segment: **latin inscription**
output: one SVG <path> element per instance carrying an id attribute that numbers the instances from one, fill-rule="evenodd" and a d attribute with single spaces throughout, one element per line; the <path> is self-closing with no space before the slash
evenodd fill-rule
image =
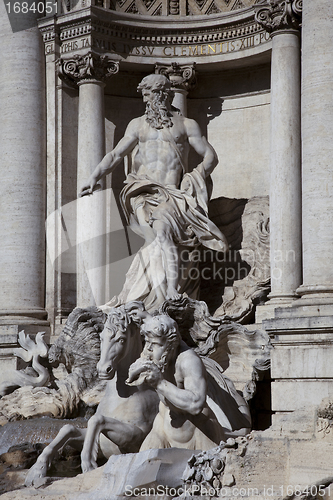
<path id="1" fill-rule="evenodd" d="M 266 31 L 257 34 L 237 39 L 227 41 L 207 43 L 203 44 L 181 45 L 151 46 L 134 46 L 129 44 L 92 38 L 92 46 L 97 49 L 101 49 L 107 52 L 128 55 L 136 57 L 161 57 L 166 58 L 189 57 L 201 57 L 218 55 L 231 53 L 255 47 L 269 41 L 269 35 Z M 91 44 L 90 38 L 84 38 L 61 43 L 61 54 L 69 53 L 80 49 L 89 48 Z M 50 44 L 46 44 L 45 49 L 47 55 L 54 51 L 54 47 Z"/>

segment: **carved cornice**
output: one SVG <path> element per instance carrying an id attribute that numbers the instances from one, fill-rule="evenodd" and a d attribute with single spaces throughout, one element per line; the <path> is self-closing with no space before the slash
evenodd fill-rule
<path id="1" fill-rule="evenodd" d="M 171 82 L 174 89 L 187 90 L 195 87 L 196 81 L 196 75 L 195 70 L 196 64 L 194 63 L 190 65 L 180 65 L 174 62 L 169 65 L 162 65 L 157 63 L 155 66 L 155 73 L 164 75 L 168 77 Z"/>
<path id="2" fill-rule="evenodd" d="M 302 0 L 268 0 L 268 4 L 256 8 L 255 20 L 269 33 L 274 33 L 281 30 L 298 30 L 301 24 L 302 6 Z"/>
<path id="3" fill-rule="evenodd" d="M 230 18 L 221 15 L 221 20 L 213 19 L 211 23 L 209 16 L 205 19 L 195 23 L 188 20 L 184 23 L 176 22 L 171 23 L 167 22 L 162 23 L 160 18 L 146 18 L 143 23 L 141 19 L 145 16 L 138 16 L 134 22 L 129 15 L 118 18 L 114 11 L 104 12 L 102 17 L 97 10 L 87 9 L 86 11 L 82 11 L 80 16 L 71 15 L 71 19 L 59 18 L 55 26 L 48 26 L 48 19 L 43 19 L 38 23 L 45 43 L 50 41 L 51 31 L 58 30 L 61 42 L 72 40 L 80 36 L 88 35 L 99 36 L 131 42 L 157 45 L 174 44 L 191 44 L 229 41 L 246 36 L 255 35 L 263 30 L 254 18 L 253 11 L 242 16 Z"/>
<path id="4" fill-rule="evenodd" d="M 57 62 L 59 75 L 65 82 L 75 86 L 88 81 L 104 82 L 105 80 L 119 71 L 119 63 L 112 60 L 109 57 L 97 55 L 90 51 L 85 55 L 76 54 L 69 59 L 64 59 L 60 58 Z"/>

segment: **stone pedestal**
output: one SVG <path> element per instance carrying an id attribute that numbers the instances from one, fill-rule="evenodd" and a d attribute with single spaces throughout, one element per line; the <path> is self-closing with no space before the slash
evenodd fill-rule
<path id="1" fill-rule="evenodd" d="M 316 317 L 310 316 L 300 317 L 295 314 L 294 308 L 282 308 L 276 310 L 276 318 L 262 322 L 265 328 L 270 335 L 273 348 L 271 352 L 271 375 L 274 380 L 272 384 L 272 410 L 278 414 L 297 410 L 307 406 L 319 405 L 324 398 L 333 396 L 333 366 L 331 361 L 333 354 L 333 319 L 331 315 Z"/>

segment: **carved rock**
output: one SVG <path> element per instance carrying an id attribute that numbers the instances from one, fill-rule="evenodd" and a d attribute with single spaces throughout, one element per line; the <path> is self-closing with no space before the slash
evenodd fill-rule
<path id="1" fill-rule="evenodd" d="M 201 290 L 200 298 L 206 301 L 209 306 L 210 310 L 215 310 L 214 316 L 227 316 L 234 321 L 244 324 L 249 323 L 254 320 L 255 306 L 265 302 L 270 289 L 270 257 L 269 234 L 269 204 L 268 197 L 254 197 L 249 200 L 243 199 L 239 200 L 223 198 L 213 200 L 210 204 L 210 216 L 212 220 L 227 237 L 231 250 L 225 254 L 218 254 L 213 258 L 211 274 L 217 276 L 216 281 L 208 281 L 206 286 L 205 279 L 201 281 Z M 210 265 L 206 261 L 205 266 Z"/>
<path id="2" fill-rule="evenodd" d="M 206 303 L 202 301 L 198 301 L 185 297 L 180 299 L 167 301 L 160 307 L 160 312 L 165 312 L 177 321 L 180 332 L 184 340 L 189 346 L 194 347 L 196 352 L 201 356 L 208 356 L 217 362 L 222 368 L 225 375 L 233 381 L 237 389 L 242 391 L 246 400 L 250 400 L 256 392 L 256 383 L 270 367 L 270 341 L 266 332 L 259 330 L 251 331 L 241 324 L 231 321 L 229 317 L 214 317 L 210 315 Z"/>

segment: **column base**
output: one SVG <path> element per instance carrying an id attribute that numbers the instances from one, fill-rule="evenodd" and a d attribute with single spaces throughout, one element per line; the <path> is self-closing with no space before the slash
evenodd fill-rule
<path id="1" fill-rule="evenodd" d="M 294 301 L 297 300 L 297 296 L 292 294 L 276 295 L 269 294 L 268 297 L 270 300 L 262 306 L 257 306 L 256 311 L 255 317 L 256 323 L 261 323 L 265 320 L 270 319 L 275 317 L 275 310 L 282 307 L 285 308 L 291 307 Z"/>
<path id="2" fill-rule="evenodd" d="M 47 315 L 48 317 L 47 311 L 43 308 L 32 308 L 26 309 L 20 308 L 22 309 L 0 309 L 0 324 L 3 318 L 8 318 L 10 321 L 10 318 L 14 318 L 14 321 L 22 319 L 24 322 L 28 317 L 28 322 L 36 320 L 38 321 L 43 320 L 47 320 Z"/>
<path id="3" fill-rule="evenodd" d="M 1 365 L 0 378 L 0 383 L 6 380 L 9 371 L 21 369 L 27 366 L 25 362 L 13 354 L 13 349 L 20 347 L 18 340 L 19 332 L 23 330 L 34 339 L 38 332 L 45 332 L 44 339 L 46 343 L 50 343 L 50 323 L 44 320 L 40 320 L 36 318 L 32 318 L 20 316 L 11 316 L 0 316 L 0 361 Z"/>
<path id="4" fill-rule="evenodd" d="M 296 291 L 301 298 L 294 302 L 293 306 L 298 308 L 300 307 L 304 309 L 305 306 L 312 306 L 313 312 L 315 314 L 322 315 L 322 313 L 327 314 L 333 314 L 333 285 L 301 285 Z"/>

